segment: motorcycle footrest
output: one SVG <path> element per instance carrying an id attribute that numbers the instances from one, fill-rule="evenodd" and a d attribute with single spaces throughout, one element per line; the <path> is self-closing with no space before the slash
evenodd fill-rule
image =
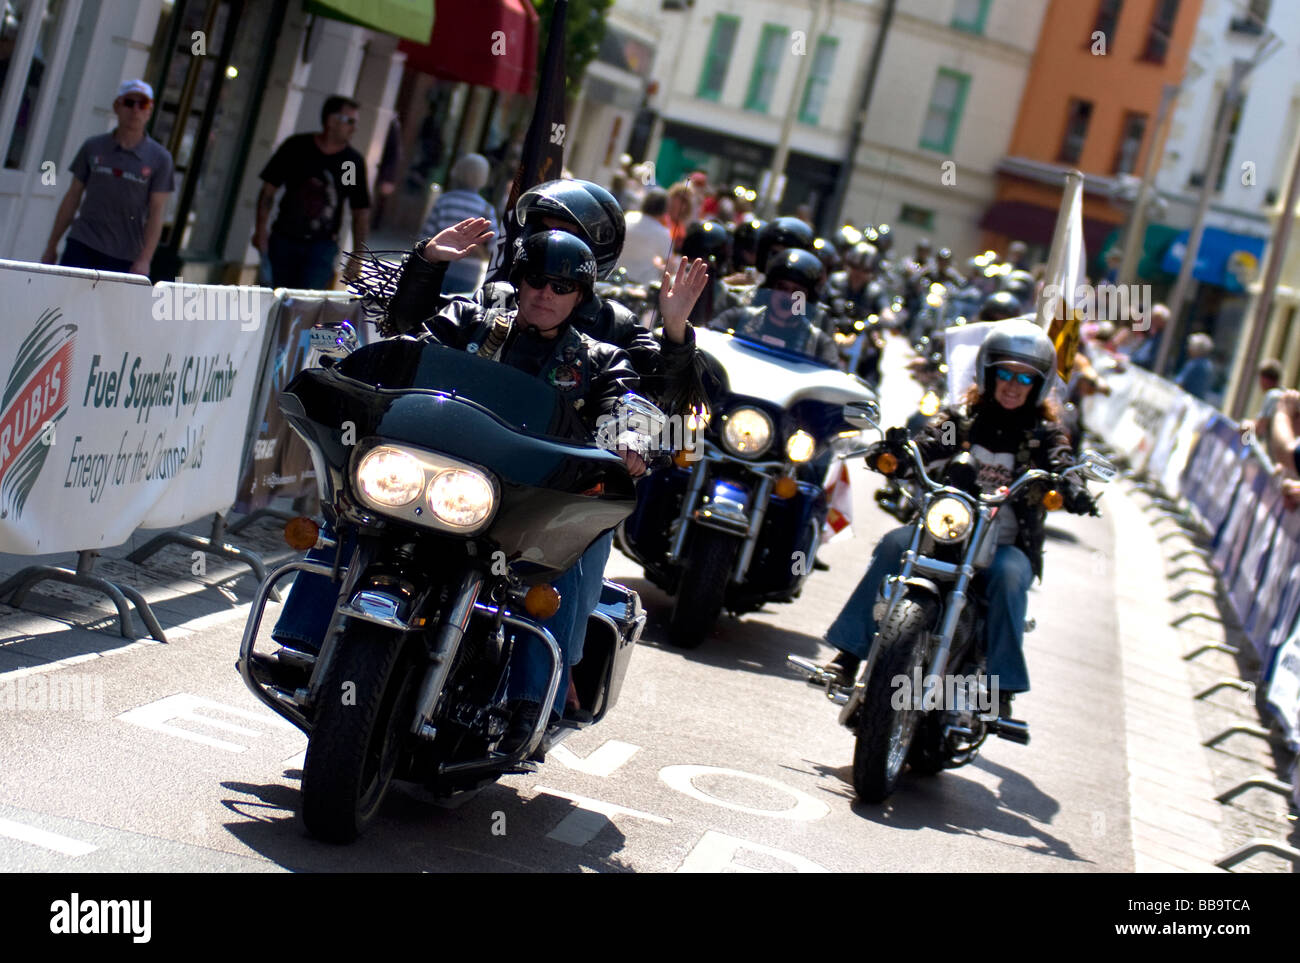
<path id="1" fill-rule="evenodd" d="M 1024 745 L 1029 744 L 1030 737 L 1028 724 L 1020 720 L 1005 718 L 999 718 L 993 725 L 994 732 L 998 737 Z"/>

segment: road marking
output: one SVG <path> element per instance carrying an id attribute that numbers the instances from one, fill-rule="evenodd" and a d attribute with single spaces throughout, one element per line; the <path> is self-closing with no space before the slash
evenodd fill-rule
<path id="1" fill-rule="evenodd" d="M 263 725 L 297 731 L 295 727 L 278 717 L 227 705 L 186 693 L 179 693 L 127 711 L 115 717 L 123 721 L 230 752 L 244 752 L 249 746 L 197 733 L 168 724 L 174 721 L 183 721 L 255 737 L 267 734 L 263 729 L 249 728 L 223 720 L 198 714 L 200 709 L 243 717 Z"/>
<path id="2" fill-rule="evenodd" d="M 0 835 L 32 844 L 73 857 L 83 856 L 98 849 L 96 845 L 24 824 L 0 818 Z"/>
<path id="3" fill-rule="evenodd" d="M 605 777 L 609 776 L 628 761 L 641 747 L 615 740 L 608 740 L 585 757 L 580 757 L 563 745 L 558 746 L 551 750 L 549 757 L 564 764 L 568 768 L 590 775 Z"/>
<path id="4" fill-rule="evenodd" d="M 694 765 L 668 766 L 660 770 L 659 777 L 664 783 L 680 792 L 698 800 L 749 814 L 802 821 L 812 821 L 828 815 L 830 810 L 826 804 L 802 792 L 771 778 L 731 769 Z M 712 795 L 694 785 L 693 780 L 703 775 L 723 775 L 748 780 L 786 793 L 796 798 L 796 806 L 782 810 L 762 809 L 744 806 Z"/>
<path id="5" fill-rule="evenodd" d="M 683 873 L 717 873 L 721 872 L 752 873 L 770 872 L 735 862 L 736 856 L 743 851 L 751 851 L 793 866 L 798 873 L 829 873 L 827 869 L 799 855 L 714 831 L 708 830 L 687 856 L 676 872 Z"/>
<path id="6" fill-rule="evenodd" d="M 670 825 L 672 820 L 594 799 L 539 785 L 535 793 L 543 793 L 569 800 L 579 808 L 563 818 L 546 837 L 551 839 L 575 846 L 585 845 L 618 816 L 629 816 L 663 825 Z"/>

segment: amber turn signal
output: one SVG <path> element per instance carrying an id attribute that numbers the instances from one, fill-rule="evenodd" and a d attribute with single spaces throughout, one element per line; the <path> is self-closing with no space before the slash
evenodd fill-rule
<path id="1" fill-rule="evenodd" d="M 797 481 L 791 477 L 782 477 L 777 480 L 774 487 L 774 491 L 778 498 L 787 499 L 793 497 L 798 491 Z"/>
<path id="2" fill-rule="evenodd" d="M 525 595 L 524 607 L 528 614 L 540 620 L 548 619 L 556 613 L 561 603 L 561 595 L 552 585 L 543 583 L 531 587 Z"/>
<path id="3" fill-rule="evenodd" d="M 898 466 L 897 458 L 889 452 L 884 452 L 877 457 L 876 470 L 881 473 L 888 475 L 894 473 Z"/>
<path id="4" fill-rule="evenodd" d="M 1060 510 L 1063 506 L 1063 497 L 1057 490 L 1053 489 L 1045 493 L 1042 500 L 1043 507 L 1049 511 L 1055 511 Z"/>
<path id="5" fill-rule="evenodd" d="M 685 469 L 690 467 L 691 463 L 691 451 L 687 449 L 683 449 L 676 452 L 673 456 L 672 460 L 677 467 Z"/>
<path id="6" fill-rule="evenodd" d="M 309 517 L 301 516 L 292 519 L 285 524 L 284 531 L 284 539 L 289 546 L 298 551 L 305 551 L 315 546 L 319 536 L 319 525 Z"/>

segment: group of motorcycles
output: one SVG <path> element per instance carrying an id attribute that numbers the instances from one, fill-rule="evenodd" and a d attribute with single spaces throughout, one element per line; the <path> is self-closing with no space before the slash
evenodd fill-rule
<path id="1" fill-rule="evenodd" d="M 797 598 L 813 571 L 828 512 L 827 480 L 841 461 L 863 453 L 864 432 L 881 428 L 872 380 L 862 376 L 861 359 L 907 322 L 906 291 L 882 290 L 869 311 L 848 309 L 841 279 L 816 308 L 816 322 L 839 335 L 841 366 L 742 335 L 696 325 L 696 341 L 709 403 L 681 426 L 646 405 L 631 422 L 651 450 L 671 439 L 672 461 L 635 484 L 614 452 L 556 439 L 564 403 L 550 387 L 514 369 L 427 341 L 388 338 L 359 347 L 345 323 L 316 331 L 317 364 L 301 372 L 279 398 L 280 409 L 311 451 L 329 535 L 307 518 L 289 523 L 285 536 L 295 548 L 331 549 L 332 562 L 293 560 L 270 573 L 257 592 L 240 645 L 238 671 L 255 696 L 310 737 L 302 778 L 302 817 L 309 831 L 326 840 L 350 842 L 372 822 L 395 779 L 443 796 L 474 789 L 506 774 L 536 771 L 539 758 L 574 732 L 600 721 L 615 703 L 647 618 L 636 593 L 607 579 L 571 678 L 584 714 L 552 723 L 542 712 L 530 740 L 511 753 L 495 750 L 509 724 L 504 690 L 512 655 L 525 646 L 540 648 L 550 665 L 548 705 L 562 679 L 561 650 L 543 623 L 559 606 L 551 583 L 611 528 L 621 550 L 644 568 L 647 579 L 674 598 L 668 641 L 686 649 L 703 644 L 723 610 L 738 614 Z M 932 480 L 917 461 L 919 485 L 895 514 L 916 526 L 907 564 L 888 589 L 876 644 L 853 686 L 840 686 L 815 665 L 791 657 L 841 708 L 839 721 L 857 732 L 853 782 L 863 799 L 882 799 L 892 791 L 905 762 L 927 773 L 968 762 L 996 724 L 977 711 L 892 710 L 888 681 L 917 667 L 940 679 L 951 666 L 981 673 L 983 612 L 968 584 L 992 556 L 991 519 L 1001 503 L 1060 481 L 1031 471 L 1001 496 L 985 496 L 960 469 Z M 334 612 L 318 655 L 258 649 L 265 606 L 278 584 L 300 571 L 327 575 L 339 586 Z M 657 292 L 614 280 L 600 289 L 650 317 Z M 1105 479 L 1113 470 L 1090 452 L 1075 471 Z M 735 284 L 728 299 L 742 303 L 750 292 Z"/>

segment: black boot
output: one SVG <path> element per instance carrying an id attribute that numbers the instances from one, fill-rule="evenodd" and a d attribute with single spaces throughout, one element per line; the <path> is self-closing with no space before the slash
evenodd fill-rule
<path id="1" fill-rule="evenodd" d="M 524 700 L 513 700 L 509 705 L 512 711 L 512 717 L 509 727 L 497 746 L 497 752 L 509 755 L 516 753 L 530 740 L 541 711 L 540 703 Z"/>
<path id="2" fill-rule="evenodd" d="M 825 669 L 838 675 L 837 684 L 844 686 L 852 686 L 861 661 L 860 657 L 841 650 L 831 662 L 826 665 Z"/>

